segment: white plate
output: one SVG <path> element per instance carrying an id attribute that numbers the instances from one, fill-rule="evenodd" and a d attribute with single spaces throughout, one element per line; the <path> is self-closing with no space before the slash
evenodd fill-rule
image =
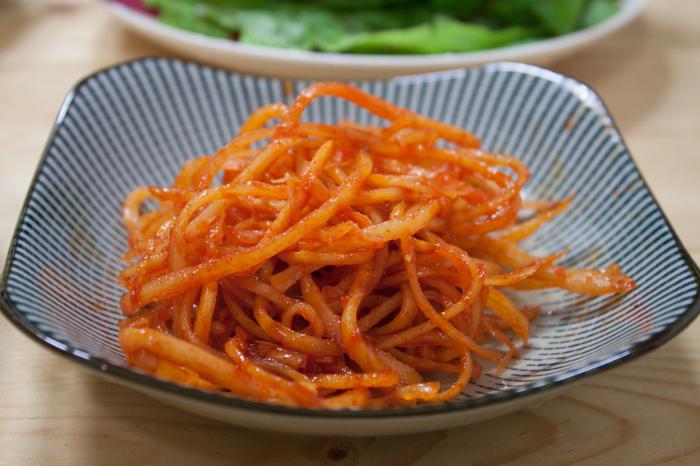
<path id="1" fill-rule="evenodd" d="M 430 55 L 377 55 L 325 53 L 283 49 L 245 44 L 225 39 L 215 38 L 182 30 L 160 23 L 157 19 L 117 3 L 107 2 L 108 8 L 120 22 L 132 30 L 184 56 L 238 71 L 277 77 L 324 80 L 333 79 L 338 80 L 380 78 L 470 66 L 497 61 L 521 61 L 541 65 L 588 45 L 618 30 L 640 14 L 647 0 L 622 0 L 622 7 L 616 15 L 593 27 L 554 38 L 533 43 L 477 52 L 434 54 Z"/>

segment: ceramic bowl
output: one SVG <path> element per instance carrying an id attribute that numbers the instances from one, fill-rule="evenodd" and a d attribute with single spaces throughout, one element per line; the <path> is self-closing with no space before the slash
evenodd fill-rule
<path id="1" fill-rule="evenodd" d="M 517 293 L 513 297 L 523 305 L 541 305 L 541 315 L 534 321 L 529 345 L 504 373 L 486 372 L 459 397 L 445 404 L 380 410 L 332 411 L 291 408 L 258 403 L 177 385 L 128 367 L 118 344 L 120 286 L 116 283 L 127 241 L 120 217 L 121 204 L 127 193 L 139 185 L 170 184 L 180 164 L 197 155 L 211 153 L 233 136 L 248 114 L 263 104 L 289 100 L 308 83 L 253 77 L 168 59 L 144 59 L 109 68 L 87 77 L 72 90 L 61 109 L 33 181 L 12 242 L 0 290 L 2 311 L 16 326 L 41 345 L 92 371 L 185 409 L 239 425 L 299 433 L 350 435 L 377 435 L 435 430 L 475 422 L 534 404 L 591 375 L 633 359 L 662 344 L 681 331 L 699 313 L 698 272 L 645 183 L 601 100 L 590 88 L 570 78 L 526 64 L 500 63 L 478 68 L 358 83 L 366 91 L 425 115 L 470 129 L 482 138 L 485 148 L 518 156 L 532 169 L 533 177 L 524 190 L 527 199 L 552 200 L 575 194 L 573 206 L 524 243 L 524 248 L 541 255 L 570 248 L 562 265 L 593 268 L 616 262 L 638 282 L 638 288 L 626 295 L 587 297 L 556 290 Z M 310 107 L 305 117 L 326 123 L 348 118 L 361 123 L 378 123 L 375 118 L 343 101 L 319 99 Z"/>

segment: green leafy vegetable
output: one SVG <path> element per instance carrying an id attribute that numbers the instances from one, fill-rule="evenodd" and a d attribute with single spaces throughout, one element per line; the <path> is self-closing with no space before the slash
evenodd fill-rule
<path id="1" fill-rule="evenodd" d="M 499 30 L 493 30 L 485 26 L 460 22 L 449 18 L 440 17 L 431 22 L 405 29 L 360 33 L 343 37 L 337 43 L 328 45 L 324 50 L 338 52 L 369 53 L 404 53 L 427 54 L 449 52 L 464 52 L 488 49 L 531 37 L 532 33 L 529 29 L 517 26 Z"/>
<path id="2" fill-rule="evenodd" d="M 161 9 L 160 20 L 164 23 L 189 31 L 216 37 L 227 38 L 229 34 L 228 30 L 217 26 L 208 20 L 208 6 L 195 0 L 180 0 L 176 1 L 158 0 L 148 0 L 147 5 Z"/>
<path id="3" fill-rule="evenodd" d="M 591 0 L 583 15 L 579 26 L 582 28 L 587 28 L 595 25 L 607 19 L 617 13 L 619 10 L 618 2 L 615 0 Z"/>
<path id="4" fill-rule="evenodd" d="M 317 10 L 296 11 L 288 9 L 277 9 L 274 14 L 261 10 L 226 11 L 213 19 L 220 25 L 238 32 L 239 40 L 246 43 L 284 48 L 317 49 L 318 43 L 330 40 L 335 40 L 345 33 L 343 28 L 334 15 L 327 11 Z"/>
<path id="5" fill-rule="evenodd" d="M 456 18 L 463 19 L 468 19 L 482 8 L 486 2 L 483 0 L 432 0 L 431 4 L 435 9 L 438 12 L 442 14 L 448 14 Z"/>
<path id="6" fill-rule="evenodd" d="M 606 19 L 618 11 L 619 0 L 319 0 L 143 0 L 147 5 L 157 10 L 161 21 L 179 28 L 220 38 L 230 38 L 246 43 L 273 47 L 348 53 L 422 54 L 473 51 L 526 43 L 588 27 Z"/>
<path id="7" fill-rule="evenodd" d="M 529 2 L 531 8 L 533 12 L 539 19 L 542 25 L 555 34 L 564 34 L 575 30 L 580 17 L 586 4 L 586 0 L 538 0 Z"/>
<path id="8" fill-rule="evenodd" d="M 534 25 L 539 23 L 534 14 L 531 6 L 532 0 L 490 0 L 484 9 L 484 16 L 486 20 L 493 24 L 504 26 L 505 25 Z"/>

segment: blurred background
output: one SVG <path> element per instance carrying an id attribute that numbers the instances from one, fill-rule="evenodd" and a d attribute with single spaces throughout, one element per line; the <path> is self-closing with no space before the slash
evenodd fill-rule
<path id="1" fill-rule="evenodd" d="M 233 68 L 279 75 L 345 66 L 345 73 L 382 76 L 408 70 L 435 69 L 501 59 L 533 61 L 586 82 L 603 97 L 652 189 L 696 262 L 700 259 L 699 187 L 700 97 L 697 87 L 700 65 L 700 3 L 696 0 L 650 0 L 638 16 L 624 1 L 506 1 L 320 0 L 311 2 L 263 1 L 125 0 L 121 3 L 91 0 L 0 0 L 0 257 L 3 261 L 22 202 L 61 103 L 71 86 L 91 71 L 142 56 L 188 57 Z M 250 432 L 184 414 L 79 371 L 35 346 L 1 320 L 3 357 L 0 361 L 0 463 L 18 464 L 28 459 L 53 464 L 59 448 L 66 464 L 94 464 L 107 457 L 115 464 L 158 462 L 169 464 L 206 459 L 261 464 L 450 464 L 468 447 L 471 461 L 481 464 L 538 463 L 700 464 L 700 371 L 698 323 L 659 352 L 579 385 L 565 396 L 538 408 L 462 429 L 377 443 L 373 440 L 313 439 Z M 324 58 L 324 53 L 342 53 L 341 58 Z M 230 43 L 226 46 L 212 46 L 209 40 Z M 269 442 L 275 442 L 275 453 L 266 452 Z"/>

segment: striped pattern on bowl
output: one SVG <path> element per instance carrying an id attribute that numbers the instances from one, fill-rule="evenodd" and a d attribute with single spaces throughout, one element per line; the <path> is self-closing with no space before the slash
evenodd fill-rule
<path id="1" fill-rule="evenodd" d="M 601 101 L 589 88 L 569 78 L 531 66 L 505 63 L 474 69 L 356 83 L 373 94 L 430 117 L 467 128 L 478 135 L 487 149 L 517 155 L 532 169 L 533 177 L 526 187 L 527 199 L 552 201 L 575 193 L 573 207 L 525 242 L 524 248 L 542 255 L 570 248 L 562 265 L 592 268 L 617 263 L 638 282 L 638 288 L 625 296 L 585 297 L 557 290 L 516 294 L 520 304 L 542 306 L 541 316 L 533 323 L 531 343 L 503 374 L 488 370 L 464 392 L 463 396 L 444 405 L 365 412 L 324 413 L 331 416 L 387 416 L 462 409 L 519 396 L 576 379 L 654 348 L 683 329 L 698 312 L 698 273 L 645 184 Z M 119 212 L 125 195 L 138 185 L 170 183 L 181 164 L 194 156 L 211 153 L 233 136 L 248 114 L 265 103 L 287 101 L 308 84 L 234 74 L 185 62 L 163 59 L 144 59 L 100 71 L 81 82 L 67 98 L 35 178 L 9 254 L 2 289 L 3 308 L 10 319 L 50 347 L 99 370 L 172 393 L 255 409 L 300 413 L 312 411 L 262 405 L 181 387 L 128 369 L 118 344 L 119 300 L 122 291 L 116 281 L 126 243 Z M 324 99 L 313 103 L 305 118 L 329 123 L 345 119 L 379 125 L 378 119 L 344 101 Z"/>

